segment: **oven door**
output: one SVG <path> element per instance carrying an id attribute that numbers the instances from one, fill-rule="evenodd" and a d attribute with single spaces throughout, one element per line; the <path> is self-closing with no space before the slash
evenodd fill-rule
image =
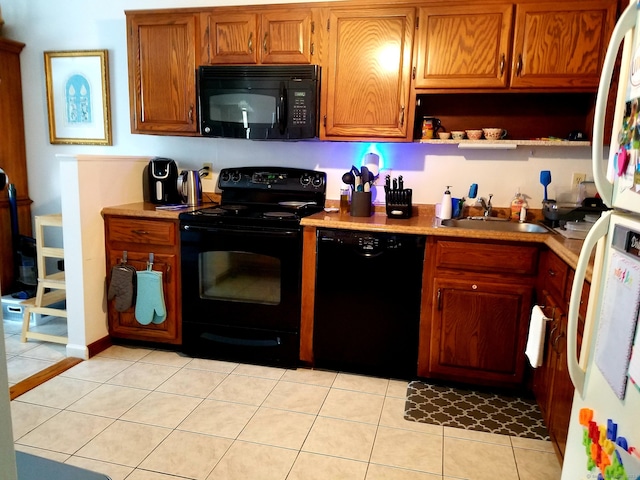
<path id="1" fill-rule="evenodd" d="M 182 225 L 181 232 L 183 346 L 188 353 L 213 358 L 226 358 L 280 364 L 295 364 L 299 356 L 299 337 L 301 293 L 301 232 L 297 229 L 282 231 Z"/>

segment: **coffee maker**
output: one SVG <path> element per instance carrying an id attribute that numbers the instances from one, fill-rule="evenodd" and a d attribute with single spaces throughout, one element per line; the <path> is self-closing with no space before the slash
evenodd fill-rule
<path id="1" fill-rule="evenodd" d="M 167 158 L 154 157 L 145 168 L 143 176 L 143 194 L 144 200 L 156 204 L 180 204 L 181 200 L 177 189 L 178 169 L 175 161 Z"/>

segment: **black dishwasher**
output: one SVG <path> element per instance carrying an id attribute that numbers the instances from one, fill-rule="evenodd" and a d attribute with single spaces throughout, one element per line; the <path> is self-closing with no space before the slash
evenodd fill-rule
<path id="1" fill-rule="evenodd" d="M 341 230 L 317 229 L 317 257 L 313 345 L 316 367 L 404 379 L 415 377 L 417 373 L 418 339 L 423 265 L 426 237 L 418 235 L 397 234 Z"/>

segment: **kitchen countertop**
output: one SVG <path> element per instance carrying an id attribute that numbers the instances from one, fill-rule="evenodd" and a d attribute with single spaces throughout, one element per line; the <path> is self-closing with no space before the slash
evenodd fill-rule
<path id="1" fill-rule="evenodd" d="M 371 217 L 353 217 L 347 214 L 321 212 L 301 219 L 301 224 L 306 227 L 332 228 L 365 231 L 455 237 L 474 239 L 516 241 L 540 243 L 544 244 L 557 254 L 568 264 L 575 269 L 583 242 L 577 239 L 568 239 L 557 233 L 525 233 L 467 229 L 455 227 L 445 227 L 440 225 L 440 220 L 432 214 L 422 214 L 406 219 L 400 219 L 388 218 L 386 213 L 376 211 Z M 592 272 L 592 265 L 588 265 L 586 273 L 587 280 L 590 281 Z"/>
<path id="2" fill-rule="evenodd" d="M 575 269 L 583 241 L 575 239 L 568 239 L 559 234 L 549 233 L 529 233 L 507 232 L 446 227 L 440 226 L 440 221 L 433 213 L 433 208 L 422 208 L 419 215 L 415 215 L 407 219 L 400 219 L 388 218 L 384 211 L 376 211 L 371 217 L 353 217 L 347 214 L 320 212 L 302 219 L 301 224 L 306 227 L 332 228 L 365 231 L 429 235 L 478 239 L 514 241 L 524 241 L 544 244 L 558 255 L 570 266 Z M 205 207 L 209 204 L 204 204 L 197 207 L 185 207 L 178 210 L 156 209 L 156 205 L 144 202 L 134 203 L 103 208 L 102 214 L 147 218 L 177 220 L 180 213 Z M 588 265 L 586 277 L 589 282 L 592 274 L 592 265 Z"/>

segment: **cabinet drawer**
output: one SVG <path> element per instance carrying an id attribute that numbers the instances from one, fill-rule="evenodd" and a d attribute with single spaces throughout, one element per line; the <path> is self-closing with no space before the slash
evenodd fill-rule
<path id="1" fill-rule="evenodd" d="M 538 247 L 522 245 L 501 245 L 462 241 L 445 240 L 437 242 L 436 253 L 436 268 L 459 269 L 467 271 L 529 275 L 536 273 L 538 260 Z"/>
<path id="2" fill-rule="evenodd" d="M 109 242 L 123 242 L 162 245 L 174 245 L 176 242 L 176 226 L 175 222 L 154 220 L 135 220 L 128 218 L 111 218 L 107 220 L 108 236 Z"/>
<path id="3" fill-rule="evenodd" d="M 568 300 L 565 296 L 566 292 L 565 291 L 569 268 L 567 264 L 558 256 L 554 253 L 549 251 L 546 255 L 545 265 L 544 269 L 540 273 L 541 284 L 542 288 L 548 291 L 557 298 Z"/>

